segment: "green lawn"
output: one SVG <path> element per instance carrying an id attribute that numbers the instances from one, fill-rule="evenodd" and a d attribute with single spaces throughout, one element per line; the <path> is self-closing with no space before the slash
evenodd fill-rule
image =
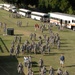
<path id="1" fill-rule="evenodd" d="M 53 32 L 55 33 L 59 33 L 59 35 L 61 39 L 61 45 L 60 50 L 57 50 L 56 46 L 55 48 L 52 48 L 51 46 L 51 50 L 50 55 L 46 54 L 31 54 L 32 58 L 32 61 L 36 63 L 35 66 L 32 67 L 33 71 L 34 71 L 34 75 L 39 75 L 38 72 L 39 74 L 38 69 L 39 71 L 38 65 L 39 64 L 37 64 L 40 57 L 44 60 L 44 64 L 46 67 L 48 71 L 49 67 L 49 66 L 53 66 L 54 69 L 58 69 L 60 67 L 59 62 L 59 58 L 62 52 L 63 53 L 64 53 L 66 59 L 65 64 L 65 68 L 60 68 L 64 71 L 65 70 L 69 70 L 67 71 L 71 74 L 69 75 L 75 75 L 75 58 L 74 60 L 75 52 L 75 32 L 69 29 L 65 29 L 61 31 L 58 30 L 56 26 L 52 27 Z M 4 10 L 1 10 L 0 8 L 0 21 L 4 23 L 4 21 L 7 25 L 7 28 L 14 28 L 14 34 L 17 35 L 22 35 L 22 43 L 24 43 L 24 41 L 28 39 L 29 41 L 29 35 L 32 31 L 33 34 L 34 32 L 37 34 L 37 39 L 38 41 L 38 36 L 40 35 L 42 36 L 44 34 L 48 34 L 46 35 L 49 36 L 49 32 L 48 31 L 44 31 L 44 33 L 43 34 L 38 30 L 35 32 L 34 27 L 34 26 L 36 23 L 41 24 L 41 22 L 40 21 L 36 21 L 29 18 L 23 18 L 25 17 L 19 18 L 10 18 L 9 15 L 10 13 Z M 17 66 L 18 62 L 22 62 L 23 64 L 24 60 L 23 62 L 23 58 L 25 55 L 29 55 L 30 54 L 26 54 L 24 55 L 20 53 L 19 57 L 17 58 L 14 56 L 13 58 L 9 56 L 9 53 L 5 47 L 2 43 L 0 39 L 0 44 L 2 48 L 3 51 L 0 50 L 0 74 L 3 75 L 18 75 L 17 72 Z M 4 42 L 8 49 L 9 51 L 11 44 L 11 43 L 14 38 L 14 36 L 6 35 L 3 36 L 4 32 L 3 33 L 3 28 L 0 27 L 0 36 Z M 18 20 L 21 20 L 22 22 L 22 27 L 17 27 L 16 23 L 17 23 Z M 26 75 L 27 73 L 27 68 L 24 67 L 24 71 Z M 29 22 L 29 26 L 27 27 L 26 28 L 26 23 Z"/>

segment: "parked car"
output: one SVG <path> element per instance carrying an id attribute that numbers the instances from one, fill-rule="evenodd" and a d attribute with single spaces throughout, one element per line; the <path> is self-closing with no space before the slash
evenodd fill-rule
<path id="1" fill-rule="evenodd" d="M 10 7 L 9 11 L 15 13 L 17 12 L 17 10 L 15 6 L 11 6 L 13 7 Z"/>

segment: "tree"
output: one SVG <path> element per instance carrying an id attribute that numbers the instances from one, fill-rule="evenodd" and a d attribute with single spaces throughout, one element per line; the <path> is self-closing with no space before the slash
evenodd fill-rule
<path id="1" fill-rule="evenodd" d="M 70 5 L 68 0 L 61 0 L 60 2 L 60 6 L 59 7 L 62 12 L 67 12 L 68 7 L 69 9 L 69 5 Z"/>
<path id="2" fill-rule="evenodd" d="M 68 9 L 67 13 L 70 14 L 74 14 L 74 12 L 71 6 L 68 8 Z"/>

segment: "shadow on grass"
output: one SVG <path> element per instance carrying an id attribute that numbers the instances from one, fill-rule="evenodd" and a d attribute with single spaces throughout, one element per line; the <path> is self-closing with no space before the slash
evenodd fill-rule
<path id="1" fill-rule="evenodd" d="M 17 59 L 15 56 L 0 56 L 0 75 L 19 75 L 17 71 L 18 60 Z M 20 74 L 23 75 L 25 74 Z"/>
<path id="2" fill-rule="evenodd" d="M 38 67 L 38 63 L 34 61 L 32 61 L 32 67 Z"/>
<path id="3" fill-rule="evenodd" d="M 64 66 L 67 67 L 75 67 L 75 65 L 70 65 L 68 66 Z"/>
<path id="4" fill-rule="evenodd" d="M 39 71 L 34 71 L 34 73 L 39 73 Z"/>
<path id="5" fill-rule="evenodd" d="M 68 51 L 73 49 L 69 49 L 67 48 L 68 49 L 63 48 L 59 49 L 61 50 Z"/>
<path id="6" fill-rule="evenodd" d="M 25 34 L 14 34 L 14 36 L 23 36 Z"/>
<path id="7" fill-rule="evenodd" d="M 42 56 L 51 56 L 61 54 L 65 54 L 63 53 L 53 53 L 47 54 L 47 53 Z"/>
<path id="8" fill-rule="evenodd" d="M 3 54 L 4 52 L 1 46 L 0 45 L 0 50 Z"/>
<path id="9" fill-rule="evenodd" d="M 1 37 L 0 39 L 1 41 L 7 51 L 8 53 L 9 51 L 6 45 L 2 39 Z"/>
<path id="10" fill-rule="evenodd" d="M 26 26 L 20 26 L 23 27 L 35 27 L 33 26 L 28 26 L 24 25 Z"/>

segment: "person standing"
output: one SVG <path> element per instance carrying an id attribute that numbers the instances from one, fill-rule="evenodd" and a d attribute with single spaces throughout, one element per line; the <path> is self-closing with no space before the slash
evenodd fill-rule
<path id="1" fill-rule="evenodd" d="M 34 33 L 33 36 L 34 40 L 36 40 L 36 33 Z"/>
<path id="2" fill-rule="evenodd" d="M 18 67 L 18 73 L 21 74 L 23 73 L 23 66 L 21 62 L 19 62 Z"/>
<path id="3" fill-rule="evenodd" d="M 14 52 L 14 48 L 13 45 L 10 49 L 10 55 L 11 57 Z"/>
<path id="4" fill-rule="evenodd" d="M 20 35 L 18 38 L 18 43 L 21 44 L 21 41 L 22 37 Z"/>
<path id="5" fill-rule="evenodd" d="M 27 22 L 26 27 L 30 26 L 29 25 L 29 22 Z"/>
<path id="6" fill-rule="evenodd" d="M 40 58 L 39 62 L 38 60 L 39 71 L 40 73 L 42 66 L 43 68 L 44 63 L 42 58 Z"/>
<path id="7" fill-rule="evenodd" d="M 54 70 L 52 66 L 50 66 L 49 73 L 49 75 L 54 75 Z"/>
<path id="8" fill-rule="evenodd" d="M 63 75 L 69 75 L 68 71 L 66 69 L 63 73 Z"/>
<path id="9" fill-rule="evenodd" d="M 64 68 L 65 56 L 62 54 L 61 53 L 60 60 L 60 66 Z"/>
<path id="10" fill-rule="evenodd" d="M 6 35 L 7 26 L 6 23 L 3 24 L 4 26 L 3 30 Z"/>
<path id="11" fill-rule="evenodd" d="M 62 75 L 63 73 L 64 72 L 60 69 L 62 68 L 58 68 L 56 72 L 56 75 Z"/>
<path id="12" fill-rule="evenodd" d="M 30 36 L 30 40 L 34 39 L 33 38 L 33 34 L 31 32 Z"/>
<path id="13" fill-rule="evenodd" d="M 18 39 L 17 34 L 14 38 L 14 43 L 16 43 Z"/>

